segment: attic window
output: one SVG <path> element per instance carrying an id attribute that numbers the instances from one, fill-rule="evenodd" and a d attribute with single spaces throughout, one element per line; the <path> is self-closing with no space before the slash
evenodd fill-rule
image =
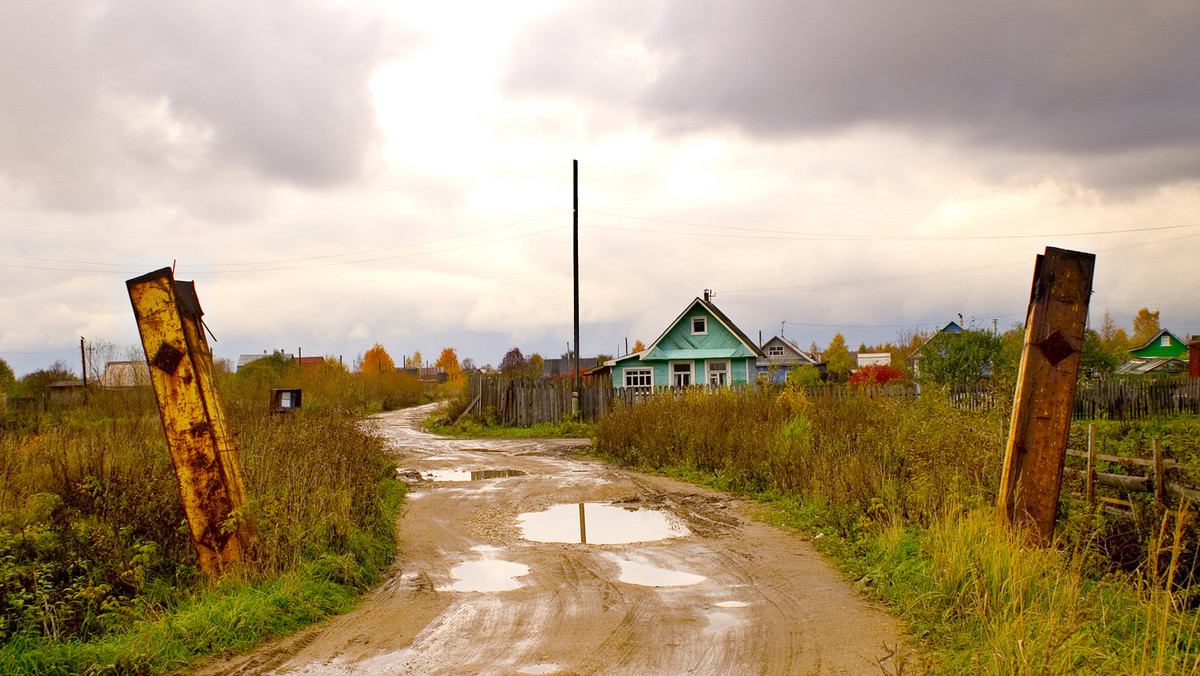
<path id="1" fill-rule="evenodd" d="M 701 334 L 707 334 L 707 316 L 696 316 L 691 318 L 692 324 L 692 329 L 691 333 L 694 335 Z"/>
<path id="2" fill-rule="evenodd" d="M 785 352 L 783 347 L 778 345 L 768 346 L 768 357 L 783 357 Z"/>
<path id="3" fill-rule="evenodd" d="M 1164 347 L 1170 347 L 1170 337 L 1167 335 L 1162 335 L 1160 346 Z"/>

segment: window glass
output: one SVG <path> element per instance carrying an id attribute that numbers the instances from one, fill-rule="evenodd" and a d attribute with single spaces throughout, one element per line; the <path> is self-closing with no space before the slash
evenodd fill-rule
<path id="1" fill-rule="evenodd" d="M 692 334 L 700 334 L 707 333 L 707 318 L 702 316 L 692 318 Z"/>

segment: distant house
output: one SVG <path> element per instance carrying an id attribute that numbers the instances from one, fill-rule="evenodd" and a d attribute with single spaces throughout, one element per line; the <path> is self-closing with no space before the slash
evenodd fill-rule
<path id="1" fill-rule="evenodd" d="M 1173 375 L 1189 372 L 1189 350 L 1187 342 L 1180 339 L 1168 330 L 1162 329 L 1141 346 L 1130 350 L 1131 359 L 1113 370 L 1113 375 Z"/>
<path id="2" fill-rule="evenodd" d="M 952 321 L 934 334 L 919 347 L 909 356 L 910 368 L 914 376 L 920 376 L 920 357 L 923 350 L 940 336 L 944 334 L 953 334 L 960 333 L 964 331 L 963 327 L 954 321 Z"/>
<path id="3" fill-rule="evenodd" d="M 1188 347 L 1186 342 L 1180 339 L 1168 330 L 1162 329 L 1140 347 L 1131 349 L 1130 352 L 1134 359 L 1169 358 L 1186 360 L 1188 356 Z"/>
<path id="4" fill-rule="evenodd" d="M 706 291 L 704 298 L 695 298 L 684 310 L 646 350 L 612 360 L 612 378 L 614 387 L 685 387 L 696 385 L 719 387 L 753 382 L 757 373 L 757 360 L 766 355 L 711 302 Z"/>
<path id="5" fill-rule="evenodd" d="M 871 365 L 890 365 L 891 361 L 891 354 L 887 352 L 879 353 L 861 353 L 856 353 L 856 368 L 862 368 Z"/>
<path id="6" fill-rule="evenodd" d="M 823 376 L 826 372 L 826 363 L 820 361 L 799 349 L 795 344 L 780 336 L 774 336 L 760 347 L 764 356 L 757 358 L 756 363 L 756 369 L 759 376 L 766 377 L 773 383 L 780 384 L 786 382 L 787 376 L 792 370 L 804 366 L 813 366 L 819 369 Z"/>

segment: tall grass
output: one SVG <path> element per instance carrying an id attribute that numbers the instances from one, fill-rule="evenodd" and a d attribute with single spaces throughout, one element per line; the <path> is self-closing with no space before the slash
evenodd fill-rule
<path id="1" fill-rule="evenodd" d="M 244 579 L 209 588 L 200 576 L 154 399 L 147 391 L 94 392 L 86 406 L 5 421 L 0 427 L 0 673 L 71 673 L 111 669 L 115 673 L 172 667 L 178 660 L 240 644 L 343 608 L 392 561 L 395 511 L 403 490 L 382 440 L 367 432 L 354 410 L 419 401 L 421 385 L 403 378 L 371 384 L 338 368 L 314 374 L 268 370 L 221 376 L 220 389 L 245 469 L 250 511 L 260 530 L 259 563 Z M 304 387 L 304 410 L 281 417 L 268 414 L 268 388 Z M 230 603 L 226 598 L 237 598 L 267 620 L 219 616 Z M 181 630 L 182 614 L 210 617 L 213 626 L 198 639 L 194 629 Z M 131 654 L 139 646 L 153 645 L 155 654 Z M 178 644 L 156 645 L 159 635 L 170 635 Z"/>
<path id="2" fill-rule="evenodd" d="M 1191 591 L 1173 586 L 1181 568 L 1189 566 L 1187 514 L 1172 522 L 1162 521 L 1139 569 L 1123 571 L 1099 554 L 1098 541 L 1109 526 L 1102 515 L 1067 508 L 1059 540 L 1050 548 L 1029 548 L 1008 528 L 998 526 L 994 509 L 1006 427 L 1003 415 L 957 411 L 937 392 L 917 399 L 808 399 L 795 389 L 663 395 L 616 411 L 599 423 L 597 452 L 624 463 L 681 475 L 719 487 L 749 492 L 772 501 L 777 520 L 809 530 L 818 546 L 829 552 L 847 573 L 906 618 L 925 646 L 924 667 L 932 673 L 1045 674 L 1200 674 L 1200 648 L 1195 639 L 1198 620 Z"/>

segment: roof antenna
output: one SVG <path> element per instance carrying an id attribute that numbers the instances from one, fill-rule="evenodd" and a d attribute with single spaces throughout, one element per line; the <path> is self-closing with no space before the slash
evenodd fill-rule
<path id="1" fill-rule="evenodd" d="M 703 297 L 705 302 L 709 302 L 711 297 L 715 297 L 716 294 L 710 289 L 705 289 L 703 293 Z"/>

